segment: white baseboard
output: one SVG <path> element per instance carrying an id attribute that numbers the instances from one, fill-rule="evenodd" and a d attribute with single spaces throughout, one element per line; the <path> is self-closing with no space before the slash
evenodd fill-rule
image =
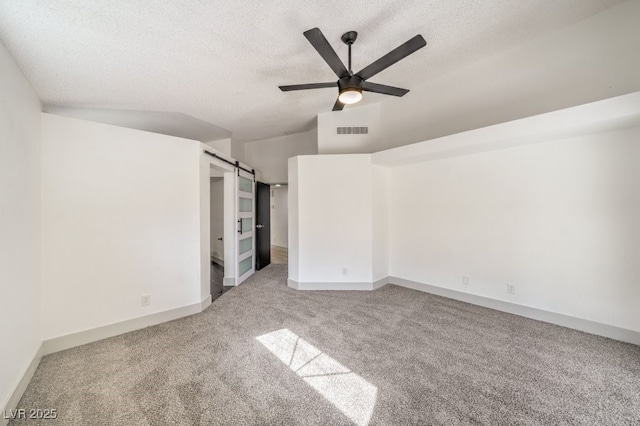
<path id="1" fill-rule="evenodd" d="M 41 344 L 33 357 L 31 361 L 14 387 L 2 409 L 2 414 L 0 417 L 0 426 L 8 425 L 9 419 L 5 418 L 11 410 L 17 410 L 19 402 L 23 395 L 37 368 L 43 356 L 43 345 Z"/>
<path id="2" fill-rule="evenodd" d="M 550 323 L 633 344 L 640 345 L 640 332 L 635 331 L 593 321 L 506 301 L 499 300 L 455 290 L 395 277 L 389 276 L 373 282 L 298 282 L 289 278 L 287 282 L 288 286 L 297 290 L 375 290 L 387 284 L 391 284 L 457 300 L 500 311 Z"/>
<path id="3" fill-rule="evenodd" d="M 209 295 L 203 299 L 200 303 L 200 312 L 204 311 L 207 308 L 212 304 L 212 297 L 209 293 Z"/>
<path id="4" fill-rule="evenodd" d="M 288 286 L 294 289 L 307 291 L 322 290 L 327 290 L 332 291 L 336 290 L 347 291 L 369 291 L 374 290 L 374 283 L 370 282 L 299 282 L 288 278 L 287 282 Z"/>
<path id="5" fill-rule="evenodd" d="M 213 262 L 219 265 L 224 267 L 224 259 L 221 259 L 213 255 L 210 256 L 212 262 Z"/>
<path id="6" fill-rule="evenodd" d="M 225 278 L 227 277 L 223 278 L 223 286 L 235 286 L 235 279 L 233 278 Z"/>
<path id="7" fill-rule="evenodd" d="M 376 289 L 380 288 L 389 283 L 390 276 L 386 276 L 373 282 L 372 285 L 372 290 L 376 290 Z"/>
<path id="8" fill-rule="evenodd" d="M 629 343 L 640 345 L 640 332 L 635 331 L 553 312 L 518 304 L 463 292 L 395 277 L 389 277 L 389 283 L 392 284 L 449 298 L 524 317 L 546 322 Z"/>
<path id="9" fill-rule="evenodd" d="M 42 347 L 42 355 L 46 355 L 96 341 L 126 333 L 191 315 L 201 312 L 211 304 L 211 295 L 209 295 L 200 302 L 194 304 L 159 312 L 95 328 L 74 333 L 50 339 L 44 341 Z"/>

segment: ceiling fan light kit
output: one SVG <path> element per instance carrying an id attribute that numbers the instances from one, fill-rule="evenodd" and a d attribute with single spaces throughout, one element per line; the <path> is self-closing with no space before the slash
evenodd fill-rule
<path id="1" fill-rule="evenodd" d="M 363 97 L 362 92 L 364 91 L 400 97 L 405 95 L 410 90 L 369 82 L 367 80 L 395 63 L 425 46 L 426 42 L 420 34 L 416 36 L 377 60 L 355 74 L 351 69 L 351 48 L 358 35 L 356 31 L 349 31 L 342 35 L 341 39 L 348 47 L 348 70 L 324 36 L 318 28 L 313 28 L 303 33 L 308 40 L 339 78 L 336 83 L 317 83 L 279 86 L 282 91 L 288 91 L 335 87 L 338 86 L 338 97 L 332 111 L 341 111 L 345 105 L 350 105 L 359 102 Z"/>
<path id="2" fill-rule="evenodd" d="M 338 99 L 342 104 L 349 105 L 354 104 L 358 102 L 362 99 L 362 92 L 360 89 L 350 88 L 343 91 L 339 93 Z"/>
<path id="3" fill-rule="evenodd" d="M 338 100 L 343 104 L 347 105 L 354 104 L 358 102 L 362 99 L 362 84 L 363 80 L 359 76 L 352 75 L 352 76 L 341 78 L 338 82 L 339 93 Z"/>

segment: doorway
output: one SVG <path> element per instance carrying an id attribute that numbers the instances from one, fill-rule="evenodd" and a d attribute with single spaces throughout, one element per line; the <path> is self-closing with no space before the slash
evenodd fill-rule
<path id="1" fill-rule="evenodd" d="M 200 188 L 201 210 L 200 220 L 201 226 L 201 295 L 203 304 L 219 296 L 230 288 L 241 284 L 255 272 L 255 185 L 255 171 L 246 165 L 213 150 L 204 149 L 200 160 Z M 221 210 L 222 214 L 223 232 L 220 236 Z"/>
<path id="2" fill-rule="evenodd" d="M 224 237 L 225 223 L 224 194 L 224 170 L 211 164 L 210 167 L 210 210 L 210 274 L 210 292 L 212 301 L 221 296 L 230 286 L 224 286 L 224 270 L 225 262 Z"/>
<path id="3" fill-rule="evenodd" d="M 270 186 L 271 204 L 271 216 L 270 220 L 271 226 L 271 262 L 274 264 L 288 264 L 288 186 L 285 184 L 276 184 Z"/>
<path id="4" fill-rule="evenodd" d="M 271 263 L 271 235 L 270 230 L 271 226 L 270 219 L 270 186 L 261 182 L 257 182 L 256 191 L 256 270 L 260 270 Z"/>

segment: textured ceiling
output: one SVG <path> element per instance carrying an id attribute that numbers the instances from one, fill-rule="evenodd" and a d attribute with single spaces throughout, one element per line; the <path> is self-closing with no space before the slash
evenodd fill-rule
<path id="1" fill-rule="evenodd" d="M 422 34 L 429 43 L 426 47 L 374 77 L 371 81 L 412 89 L 453 69 L 525 42 L 550 31 L 576 22 L 620 2 L 615 0 L 408 0 L 393 2 L 380 0 L 267 2 L 261 1 L 147 0 L 32 0 L 12 1 L 0 1 L 0 37 L 25 73 L 44 104 L 52 108 L 58 107 L 168 112 L 189 116 L 212 124 L 219 131 L 229 130 L 236 139 L 253 140 L 302 131 L 312 127 L 317 114 L 331 109 L 337 93 L 333 88 L 284 93 L 276 86 L 283 84 L 334 81 L 336 77 L 301 33 L 318 26 L 346 63 L 347 50 L 339 37 L 348 30 L 357 30 L 360 36 L 353 48 L 353 69 L 357 71 L 418 33 Z M 383 101 L 385 96 L 365 93 L 365 103 Z M 193 125 L 190 117 L 177 127 Z"/>

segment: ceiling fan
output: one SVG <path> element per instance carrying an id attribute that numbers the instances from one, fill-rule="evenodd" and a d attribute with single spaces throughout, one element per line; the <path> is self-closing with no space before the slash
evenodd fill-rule
<path id="1" fill-rule="evenodd" d="M 421 35 L 417 35 L 369 65 L 360 71 L 354 74 L 351 68 L 351 47 L 357 37 L 357 32 L 350 31 L 342 35 L 341 39 L 348 47 L 348 70 L 344 65 L 319 28 L 313 28 L 303 33 L 308 40 L 339 78 L 337 82 L 317 83 L 279 86 L 282 91 L 288 91 L 312 89 L 338 87 L 339 91 L 338 98 L 334 104 L 333 111 L 341 111 L 345 105 L 357 103 L 362 99 L 362 91 L 365 91 L 401 97 L 405 95 L 410 90 L 369 82 L 367 80 L 397 62 L 428 44 Z"/>

